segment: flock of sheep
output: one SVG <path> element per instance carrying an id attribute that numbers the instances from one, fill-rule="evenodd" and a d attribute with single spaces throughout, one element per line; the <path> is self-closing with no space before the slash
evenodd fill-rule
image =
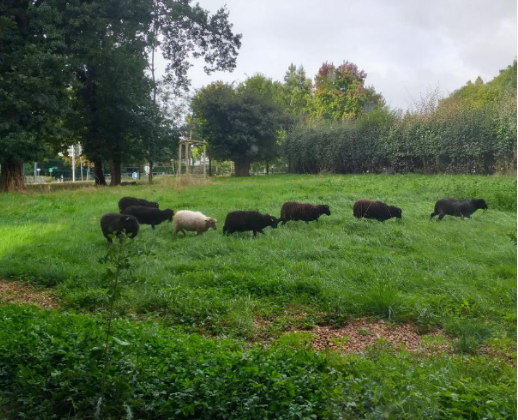
<path id="1" fill-rule="evenodd" d="M 118 204 L 121 213 L 106 213 L 101 219 L 101 229 L 106 239 L 111 242 L 114 235 L 118 236 L 124 233 L 132 238 L 136 237 L 141 224 L 151 225 L 153 229 L 166 220 L 174 223 L 175 233 L 193 231 L 200 235 L 208 230 L 217 228 L 217 219 L 205 216 L 200 211 L 180 210 L 175 215 L 172 209 L 159 210 L 159 203 L 131 197 L 123 197 Z M 258 232 L 264 234 L 263 229 L 267 227 L 277 228 L 278 222 L 284 224 L 288 221 L 317 221 L 321 215 L 332 215 L 328 205 L 316 205 L 309 203 L 285 202 L 281 209 L 280 218 L 255 211 L 232 211 L 227 214 L 222 234 L 251 231 L 255 237 Z M 477 209 L 488 209 L 487 205 L 484 199 L 462 200 L 447 198 L 436 201 L 434 211 L 429 218 L 439 216 L 440 221 L 446 215 L 469 218 Z M 384 221 L 394 217 L 402 219 L 402 210 L 397 207 L 388 205 L 382 202 L 362 199 L 355 202 L 353 209 L 353 215 L 358 218 L 368 218 Z"/>

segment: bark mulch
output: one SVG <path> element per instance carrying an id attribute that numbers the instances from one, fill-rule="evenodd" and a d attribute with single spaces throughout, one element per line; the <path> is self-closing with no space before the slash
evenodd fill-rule
<path id="1" fill-rule="evenodd" d="M 382 320 L 374 321 L 366 319 L 360 319 L 351 322 L 340 328 L 332 328 L 325 326 L 318 326 L 310 332 L 314 335 L 312 343 L 315 349 L 321 351 L 327 348 L 340 351 L 344 353 L 364 353 L 382 339 L 393 348 L 413 352 L 434 353 L 441 352 L 450 353 L 452 349 L 451 342 L 441 330 L 431 331 L 425 335 L 419 335 L 417 326 L 410 324 L 402 324 L 394 325 Z"/>
<path id="2" fill-rule="evenodd" d="M 11 304 L 29 304 L 37 306 L 44 309 L 56 309 L 59 305 L 58 300 L 50 289 L 43 289 L 32 286 L 20 281 L 10 281 L 0 280 L 0 305 Z"/>

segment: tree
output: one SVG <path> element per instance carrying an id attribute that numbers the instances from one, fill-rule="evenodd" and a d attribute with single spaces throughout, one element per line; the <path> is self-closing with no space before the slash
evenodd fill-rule
<path id="1" fill-rule="evenodd" d="M 512 65 L 508 66 L 505 70 L 501 70 L 499 75 L 487 83 L 484 83 L 480 76 L 474 82 L 468 81 L 465 86 L 455 91 L 448 97 L 440 101 L 439 108 L 443 108 L 456 103 L 463 107 L 468 108 L 479 109 L 490 103 L 502 100 L 508 93 L 515 94 L 517 83 L 517 63 L 515 59 Z"/>
<path id="2" fill-rule="evenodd" d="M 52 154 L 79 138 L 89 159 L 95 163 L 96 184 L 105 184 L 102 161 L 109 161 L 112 168 L 112 186 L 120 183 L 120 167 L 123 159 L 140 159 L 163 155 L 156 147 L 171 148 L 162 141 L 168 137 L 148 138 L 149 133 L 167 132 L 168 127 L 144 127 L 148 123 L 166 124 L 164 116 L 156 114 L 158 107 L 154 61 L 155 50 L 160 46 L 168 65 L 164 82 L 177 89 L 188 89 L 187 71 L 192 58 L 204 57 L 206 72 L 234 69 L 241 36 L 233 34 L 227 11 L 224 7 L 212 15 L 198 5 L 191 5 L 191 0 L 144 0 L 135 2 L 120 0 L 50 0 L 33 2 L 8 0 L 0 5 L 0 101 L 0 160 L 2 164 L 2 189 L 23 188 L 22 162 Z M 147 72 L 151 56 L 151 77 Z M 75 131 L 67 134 L 65 128 Z"/>
<path id="3" fill-rule="evenodd" d="M 69 95 L 67 91 L 71 78 L 71 74 L 67 67 L 65 33 L 62 23 L 62 15 L 59 10 L 52 10 L 46 3 L 9 0 L 2 2 L 0 20 L 0 160 L 1 164 L 0 191 L 7 192 L 25 188 L 23 177 L 23 161 L 34 161 L 57 151 L 67 142 L 62 122 L 65 114 L 68 109 Z"/>
<path id="4" fill-rule="evenodd" d="M 367 75 L 364 70 L 359 70 L 355 64 L 346 61 L 337 67 L 332 63 L 324 63 L 315 78 L 315 88 L 312 116 L 319 118 L 335 120 L 344 120 L 357 117 L 364 113 L 365 108 L 369 108 L 383 104 L 382 97 L 371 87 L 365 88 L 364 83 Z"/>
<path id="5" fill-rule="evenodd" d="M 284 77 L 283 92 L 283 100 L 285 108 L 287 112 L 296 115 L 300 115 L 309 114 L 312 103 L 312 84 L 310 79 L 306 77 L 306 73 L 302 65 L 297 68 L 294 64 L 291 64 L 288 69 Z"/>
<path id="6" fill-rule="evenodd" d="M 251 162 L 262 161 L 273 159 L 277 154 L 277 132 L 282 127 L 283 117 L 283 109 L 266 95 L 261 95 L 256 89 L 248 87 L 244 84 L 235 89 L 231 85 L 217 82 L 203 88 L 193 99 L 193 108 L 197 122 L 197 129 L 202 137 L 209 142 L 208 152 L 214 159 L 223 160 L 231 160 L 235 163 L 235 176 L 248 176 Z"/>

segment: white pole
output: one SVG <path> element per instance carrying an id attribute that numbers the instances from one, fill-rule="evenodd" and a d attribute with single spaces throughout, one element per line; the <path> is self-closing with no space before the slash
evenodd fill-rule
<path id="1" fill-rule="evenodd" d="M 72 151 L 72 181 L 75 182 L 75 146 L 73 145 L 71 149 Z"/>
<path id="2" fill-rule="evenodd" d="M 36 183 L 37 179 L 37 162 L 34 162 L 34 183 Z"/>

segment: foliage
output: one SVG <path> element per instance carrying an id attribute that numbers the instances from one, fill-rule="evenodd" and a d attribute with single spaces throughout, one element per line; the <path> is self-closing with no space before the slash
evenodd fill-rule
<path id="1" fill-rule="evenodd" d="M 60 10 L 56 10 L 46 2 L 29 2 L 7 1 L 0 6 L 0 159 L 2 165 L 1 191 L 23 188 L 23 174 L 20 170 L 18 175 L 12 166 L 28 160 L 37 160 L 44 156 L 54 153 L 70 140 L 64 137 L 68 134 L 63 128 L 62 120 L 69 108 L 69 99 L 66 87 L 71 82 L 71 72 L 66 68 L 67 61 L 64 49 L 66 35 L 63 24 L 63 16 Z"/>
<path id="2" fill-rule="evenodd" d="M 248 176 L 251 162 L 269 160 L 277 156 L 277 133 L 283 121 L 282 109 L 274 102 L 273 84 L 261 76 L 257 76 L 245 82 L 236 89 L 230 85 L 219 82 L 213 83 L 203 88 L 193 100 L 193 109 L 196 115 L 198 132 L 201 137 L 208 140 L 208 154 L 216 160 L 231 160 L 235 162 L 237 176 Z"/>
<path id="3" fill-rule="evenodd" d="M 136 160 L 170 157 L 176 149 L 170 123 L 158 108 L 154 93 L 158 82 L 147 74 L 149 56 L 160 46 L 167 63 L 163 84 L 177 90 L 188 89 L 187 71 L 192 58 L 205 58 L 205 72 L 234 69 L 241 36 L 233 33 L 228 11 L 224 7 L 212 15 L 197 4 L 192 6 L 190 0 L 171 1 L 148 0 L 137 2 L 122 2 L 115 0 L 74 1 L 52 0 L 43 2 L 8 2 L 2 6 L 0 49 L 2 54 L 0 88 L 1 105 L 0 136 L 3 190 L 23 188 L 22 161 L 40 159 L 80 140 L 89 159 L 95 163 L 97 182 L 103 184 L 102 161 L 109 160 L 112 167 L 112 185 L 120 183 L 120 164 L 123 159 Z"/>
<path id="4" fill-rule="evenodd" d="M 402 354 L 393 355 L 380 345 L 366 357 L 342 357 L 308 351 L 305 338 L 282 341 L 270 347 L 254 346 L 244 350 L 236 341 L 207 339 L 194 334 L 189 335 L 154 324 L 116 321 L 113 332 L 126 344 L 114 346 L 112 365 L 109 372 L 111 380 L 104 403 L 102 418 L 183 419 L 238 418 L 242 419 L 359 418 L 512 418 L 516 416 L 516 373 L 504 363 L 483 358 L 462 359 L 446 357 L 423 359 Z M 12 306 L 0 308 L 0 404 L 6 415 L 30 418 L 91 418 L 98 414 L 96 396 L 99 391 L 101 374 L 96 349 L 102 344 L 103 337 L 98 328 L 99 318 Z"/>
<path id="5" fill-rule="evenodd" d="M 374 88 L 365 88 L 364 83 L 367 75 L 363 70 L 359 70 L 355 64 L 345 61 L 342 65 L 336 66 L 332 63 L 324 63 L 319 70 L 315 78 L 315 89 L 313 103 L 313 116 L 327 120 L 332 120 L 341 121 L 357 117 L 363 114 L 365 106 L 371 108 L 382 104 L 382 100 L 381 95 L 375 93 Z"/>
<path id="6" fill-rule="evenodd" d="M 306 73 L 302 65 L 301 64 L 298 68 L 292 63 L 289 67 L 284 77 L 283 89 L 282 93 L 283 103 L 287 112 L 291 114 L 300 115 L 307 115 L 311 111 L 312 101 L 312 90 L 313 88 L 311 79 L 307 78 Z"/>
<path id="7" fill-rule="evenodd" d="M 375 109 L 355 120 L 333 123 L 319 121 L 298 124 L 287 134 L 283 150 L 293 172 L 317 173 L 323 171 L 342 173 L 380 172 L 467 173 L 485 174 L 512 171 L 516 166 L 516 90 L 511 83 L 500 84 L 510 89 L 498 96 L 498 100 L 485 101 L 479 106 L 472 106 L 464 101 L 454 100 L 439 101 L 435 95 L 424 98 L 413 111 L 402 114 L 383 108 Z M 507 79 L 507 75 L 517 68 L 515 64 L 496 78 Z"/>
<path id="8" fill-rule="evenodd" d="M 132 283 L 132 279 L 127 276 L 126 272 L 131 269 L 131 257 L 135 254 L 133 250 L 129 248 L 129 238 L 124 235 L 117 238 L 115 234 L 111 235 L 112 240 L 116 239 L 105 256 L 99 260 L 99 263 L 107 265 L 107 269 L 102 277 L 104 285 L 107 289 L 108 307 L 105 339 L 101 348 L 96 348 L 96 350 L 103 350 L 104 355 L 102 377 L 101 394 L 98 401 L 97 408 L 98 413 L 102 412 L 103 402 L 107 388 L 107 374 L 111 366 L 112 360 L 112 341 L 119 345 L 126 346 L 128 343 L 118 338 L 113 336 L 113 324 L 115 317 L 115 303 L 121 298 L 123 286 L 128 285 Z"/>
<path id="9" fill-rule="evenodd" d="M 466 85 L 453 93 L 447 98 L 441 100 L 439 106 L 447 106 L 452 103 L 456 102 L 461 103 L 463 107 L 478 108 L 482 107 L 489 102 L 501 100 L 510 92 L 515 92 L 517 87 L 517 63 L 515 59 L 513 64 L 508 66 L 505 70 L 501 70 L 499 75 L 489 82 L 485 84 L 479 76 L 474 83 L 468 81 Z"/>

